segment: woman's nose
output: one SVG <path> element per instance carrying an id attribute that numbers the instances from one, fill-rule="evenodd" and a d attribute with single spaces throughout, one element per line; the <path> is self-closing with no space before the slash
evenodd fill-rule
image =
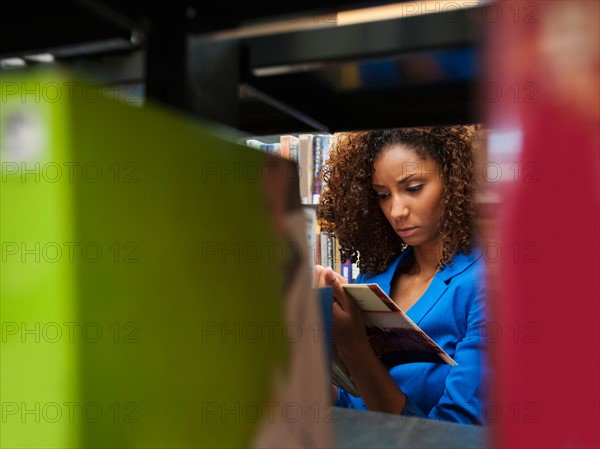
<path id="1" fill-rule="evenodd" d="M 398 196 L 393 196 L 392 198 L 390 216 L 395 219 L 404 218 L 408 215 L 409 210 L 405 201 L 404 201 Z"/>

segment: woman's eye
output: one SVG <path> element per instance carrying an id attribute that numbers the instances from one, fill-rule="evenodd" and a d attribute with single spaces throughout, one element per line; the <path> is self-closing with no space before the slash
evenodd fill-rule
<path id="1" fill-rule="evenodd" d="M 415 192 L 420 190 L 423 186 L 424 185 L 415 185 L 417 186 L 412 186 L 407 188 L 407 191 L 411 192 Z"/>
<path id="2" fill-rule="evenodd" d="M 378 200 L 382 200 L 386 199 L 389 195 L 390 194 L 384 193 L 378 193 L 377 195 L 376 193 Z"/>

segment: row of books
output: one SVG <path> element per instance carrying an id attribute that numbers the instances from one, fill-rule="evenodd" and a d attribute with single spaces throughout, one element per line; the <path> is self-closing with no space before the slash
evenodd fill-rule
<path id="1" fill-rule="evenodd" d="M 359 273 L 357 264 L 353 263 L 349 260 L 342 260 L 340 254 L 340 249 L 338 240 L 324 232 L 322 232 L 318 223 L 314 206 L 310 205 L 305 205 L 304 209 L 306 220 L 307 237 L 311 254 L 311 258 L 315 264 L 319 265 L 332 267 L 335 271 L 339 273 L 350 283 L 354 282 Z"/>
<path id="2" fill-rule="evenodd" d="M 323 186 L 322 168 L 329 156 L 329 150 L 336 136 L 328 134 L 301 134 L 297 135 L 289 135 L 273 136 L 268 140 L 275 141 L 269 144 L 258 138 L 249 138 L 244 141 L 246 145 L 296 162 L 299 171 L 300 193 L 305 212 L 307 236 L 311 257 L 315 264 L 331 267 L 345 278 L 348 283 L 352 283 L 358 275 L 358 266 L 348 261 L 342 261 L 340 257 L 339 244 L 335 238 L 321 231 L 317 220 L 315 207 L 319 201 Z"/>
<path id="3" fill-rule="evenodd" d="M 298 167 L 300 182 L 300 193 L 303 204 L 318 204 L 322 188 L 322 181 L 321 170 L 329 155 L 329 150 L 332 142 L 335 136 L 331 134 L 301 134 L 297 135 L 281 135 L 278 142 L 267 143 L 257 138 L 250 138 L 245 140 L 245 145 L 295 161 Z"/>

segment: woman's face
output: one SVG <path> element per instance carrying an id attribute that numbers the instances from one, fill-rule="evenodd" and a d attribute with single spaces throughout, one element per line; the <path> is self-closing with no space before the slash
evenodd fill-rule
<path id="1" fill-rule="evenodd" d="M 372 180 L 372 187 L 378 196 L 380 206 L 389 223 L 406 244 L 415 247 L 425 244 L 437 243 L 439 236 L 439 224 L 442 211 L 441 201 L 442 193 L 442 184 L 440 171 L 435 161 L 421 159 L 414 150 L 405 146 L 396 145 L 383 149 L 374 160 L 374 172 Z"/>

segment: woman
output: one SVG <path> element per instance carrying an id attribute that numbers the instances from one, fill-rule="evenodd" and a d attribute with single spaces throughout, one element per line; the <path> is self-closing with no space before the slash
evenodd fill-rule
<path id="1" fill-rule="evenodd" d="M 339 354 L 350 371 L 361 397 L 355 397 L 341 389 L 333 388 L 337 406 L 419 416 L 462 423 L 483 423 L 485 392 L 484 384 L 488 379 L 485 340 L 485 266 L 474 235 L 475 212 L 475 150 L 477 128 L 469 126 L 381 130 L 340 134 L 332 149 L 323 173 L 325 186 L 317 212 L 323 230 L 333 234 L 339 241 L 342 259 L 357 261 L 361 272 L 356 283 L 378 283 L 396 303 L 457 362 L 457 366 L 428 363 L 408 363 L 386 370 L 370 346 L 361 312 L 338 286 L 345 281 L 329 268 L 317 267 L 315 273 L 317 284 L 334 286 L 334 342 Z"/>

